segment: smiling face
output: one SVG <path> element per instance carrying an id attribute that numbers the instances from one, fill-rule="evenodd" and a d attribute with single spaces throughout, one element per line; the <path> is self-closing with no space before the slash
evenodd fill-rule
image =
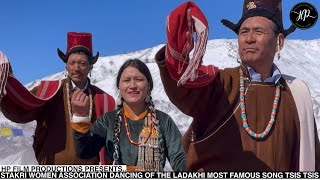
<path id="1" fill-rule="evenodd" d="M 273 63 L 274 56 L 277 50 L 277 37 L 274 31 L 276 25 L 272 21 L 264 17 L 258 16 L 254 16 L 256 17 L 251 17 L 245 20 L 242 24 L 239 30 L 238 42 L 239 46 L 239 56 L 243 63 L 247 64 L 252 67 L 262 66 L 265 65 L 269 65 Z"/>
<path id="2" fill-rule="evenodd" d="M 82 52 L 78 53 L 72 53 L 68 58 L 68 60 L 66 66 L 67 71 L 70 78 L 77 86 L 77 87 L 82 88 L 85 84 L 86 83 L 88 74 L 91 69 L 91 66 L 89 62 L 88 57 L 85 53 L 80 53 Z"/>
<path id="3" fill-rule="evenodd" d="M 125 68 L 120 77 L 119 84 L 119 89 L 122 96 L 125 102 L 130 106 L 136 106 L 140 105 L 145 104 L 145 100 L 148 92 L 148 82 L 146 76 L 142 73 L 136 68 L 131 66 L 129 66 Z"/>

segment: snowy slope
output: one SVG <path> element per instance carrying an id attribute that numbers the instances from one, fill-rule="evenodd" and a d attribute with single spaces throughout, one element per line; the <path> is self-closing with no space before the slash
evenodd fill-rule
<path id="1" fill-rule="evenodd" d="M 134 52 L 112 56 L 104 57 L 100 57 L 98 61 L 93 68 L 91 82 L 115 97 L 119 96 L 115 84 L 115 80 L 117 71 L 125 60 L 132 58 L 137 58 L 145 62 L 150 69 L 154 79 L 154 89 L 152 93 L 156 108 L 168 113 L 175 121 L 182 133 L 186 131 L 192 119 L 180 112 L 169 100 L 164 91 L 161 81 L 158 68 L 154 60 L 155 53 L 164 45 L 158 45 L 158 46 Z M 283 73 L 297 77 L 305 81 L 310 88 L 314 106 L 314 110 L 318 124 L 320 121 L 320 85 L 319 81 L 320 73 L 320 61 L 318 57 L 320 57 L 320 40 L 311 40 L 307 41 L 301 40 L 287 40 L 284 48 L 281 52 L 281 60 L 275 60 L 275 62 Z M 237 47 L 237 41 L 228 39 L 209 40 L 204 58 L 204 64 L 213 64 L 221 68 L 234 67 L 238 65 L 236 61 Z M 20 152 L 21 149 L 31 148 L 32 140 L 31 136 L 37 123 L 33 122 L 24 125 L 13 123 L 7 120 L 0 113 L 0 127 L 19 127 L 23 129 L 26 134 L 26 138 L 18 140 L 12 137 L 8 138 L 0 137 L 0 164 L 7 164 L 15 157 L 9 157 L 16 150 Z M 50 76 L 43 79 L 63 79 L 65 76 L 64 71 Z M 39 83 L 39 79 L 26 85 L 26 87 L 30 89 Z M 13 162 L 18 164 L 18 160 Z M 10 159 L 5 161 L 2 159 Z M 320 133 L 320 128 L 317 129 Z"/>

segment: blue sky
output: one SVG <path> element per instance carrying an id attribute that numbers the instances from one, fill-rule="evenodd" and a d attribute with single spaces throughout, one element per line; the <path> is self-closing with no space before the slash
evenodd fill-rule
<path id="1" fill-rule="evenodd" d="M 93 33 L 93 46 L 94 52 L 99 51 L 101 56 L 108 56 L 152 47 L 166 42 L 165 29 L 165 23 L 166 17 L 175 7 L 186 1 L 180 0 L 91 0 L 57 0 L 53 1 L 33 0 L 8 0 L 0 2 L 0 51 L 4 52 L 8 57 L 12 65 L 15 76 L 24 84 L 64 70 L 65 65 L 58 56 L 56 50 L 58 48 L 65 52 L 66 46 L 66 35 L 68 31 L 87 32 Z M 206 16 L 209 23 L 209 39 L 218 39 L 223 38 L 234 39 L 238 36 L 220 23 L 221 18 L 226 18 L 236 23 L 241 16 L 243 0 L 225 0 L 221 1 L 213 0 L 194 0 Z M 288 39 L 320 39 L 320 21 L 313 28 L 306 30 L 299 30 L 288 36 Z M 283 13 L 284 27 L 288 28 L 291 23 L 289 17 L 289 13 L 292 7 L 302 0 L 283 0 Z M 320 0 L 304 0 L 314 5 L 320 14 Z"/>

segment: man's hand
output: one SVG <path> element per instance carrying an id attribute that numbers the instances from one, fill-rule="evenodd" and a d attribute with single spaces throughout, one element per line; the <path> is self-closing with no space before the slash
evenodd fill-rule
<path id="1" fill-rule="evenodd" d="M 191 52 L 194 47 L 194 41 L 193 36 L 194 30 L 193 26 L 194 28 L 194 22 L 191 15 L 191 9 L 188 9 L 187 12 L 188 28 L 188 29 L 186 33 L 186 45 L 185 43 L 184 47 L 182 51 L 182 56 L 186 59 L 184 60 L 189 60 L 189 53 Z"/>
<path id="2" fill-rule="evenodd" d="M 73 114 L 76 116 L 83 117 L 88 116 L 89 112 L 89 98 L 82 90 L 78 89 L 73 94 L 71 98 L 71 102 Z"/>

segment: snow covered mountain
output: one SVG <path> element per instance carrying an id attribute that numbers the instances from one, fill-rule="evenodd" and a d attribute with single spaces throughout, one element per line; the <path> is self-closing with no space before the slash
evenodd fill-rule
<path id="1" fill-rule="evenodd" d="M 98 61 L 94 66 L 92 73 L 91 82 L 104 90 L 116 98 L 118 94 L 115 83 L 116 73 L 125 60 L 135 58 L 142 60 L 147 64 L 153 76 L 154 85 L 154 89 L 152 93 L 156 108 L 168 113 L 175 121 L 182 134 L 186 131 L 192 119 L 179 111 L 169 100 L 164 91 L 160 77 L 158 68 L 154 60 L 155 54 L 163 45 L 159 45 L 154 47 L 134 52 L 130 52 L 113 56 L 104 57 L 100 57 Z M 317 40 L 289 40 L 285 42 L 284 48 L 281 52 L 281 60 L 275 60 L 275 62 L 283 73 L 297 77 L 305 81 L 308 85 L 310 89 L 314 106 L 314 111 L 318 125 L 318 131 L 320 134 L 320 85 L 319 81 L 320 73 L 320 39 Z M 20 163 L 24 160 L 15 161 L 15 157 L 9 157 L 14 154 L 13 150 L 18 150 L 20 153 L 22 149 L 30 148 L 32 143 L 32 136 L 36 123 L 32 122 L 28 124 L 19 124 L 13 123 L 8 120 L 0 113 L 0 127 L 15 127 L 22 128 L 26 136 L 17 140 L 12 137 L 8 138 L 0 137 L 0 164 L 7 164 L 11 162 Z M 239 65 L 236 60 L 237 55 L 237 41 L 228 39 L 208 40 L 206 53 L 204 57 L 204 64 L 213 64 L 219 68 L 234 67 Z M 56 73 L 43 79 L 61 79 L 65 78 L 65 72 Z M 37 85 L 40 80 L 36 80 L 26 85 L 29 89 Z"/>

